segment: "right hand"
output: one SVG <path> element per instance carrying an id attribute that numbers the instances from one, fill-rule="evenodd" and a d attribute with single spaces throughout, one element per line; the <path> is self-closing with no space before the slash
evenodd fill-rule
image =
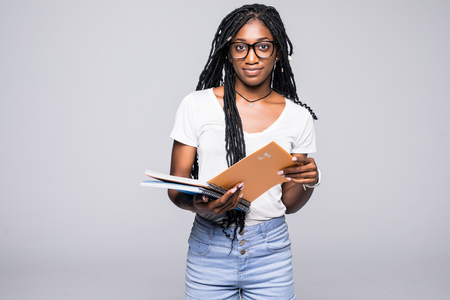
<path id="1" fill-rule="evenodd" d="M 244 183 L 238 183 L 231 189 L 220 198 L 213 201 L 209 201 L 209 197 L 205 195 L 199 194 L 194 195 L 193 204 L 197 213 L 204 214 L 213 214 L 220 215 L 235 208 L 239 202 L 243 195 L 242 191 L 244 187 Z"/>

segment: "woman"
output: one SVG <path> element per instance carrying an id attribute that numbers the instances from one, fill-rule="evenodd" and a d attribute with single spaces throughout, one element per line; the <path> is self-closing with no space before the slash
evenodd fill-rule
<path id="1" fill-rule="evenodd" d="M 220 199 L 209 201 L 208 197 L 200 195 L 191 196 L 174 190 L 169 190 L 169 197 L 177 207 L 195 212 L 196 216 L 190 238 L 186 272 L 186 299 L 251 299 L 295 299 L 292 269 L 290 244 L 284 214 L 297 212 L 309 199 L 315 187 L 319 182 L 319 173 L 314 160 L 306 155 L 316 150 L 313 122 L 315 115 L 309 107 L 298 100 L 295 83 L 289 62 L 292 51 L 292 46 L 278 12 L 272 7 L 256 4 L 238 8 L 225 17 L 215 34 L 209 58 L 201 75 L 196 91 L 187 96 L 180 104 L 171 136 L 174 140 L 171 167 L 172 175 L 208 180 L 251 153 L 272 141 L 276 142 L 293 155 L 293 160 L 301 165 L 284 169 L 277 173 L 290 181 L 273 188 L 252 202 L 250 214 L 246 214 L 234 209 L 245 192 L 245 182 L 239 182 Z"/>

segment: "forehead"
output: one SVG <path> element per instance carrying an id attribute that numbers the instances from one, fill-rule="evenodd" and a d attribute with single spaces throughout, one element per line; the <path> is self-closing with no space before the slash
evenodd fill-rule
<path id="1" fill-rule="evenodd" d="M 268 28 L 261 21 L 257 19 L 253 19 L 246 23 L 237 33 L 234 37 L 232 41 L 245 41 L 250 43 L 259 41 L 260 40 L 273 40 L 273 36 Z"/>

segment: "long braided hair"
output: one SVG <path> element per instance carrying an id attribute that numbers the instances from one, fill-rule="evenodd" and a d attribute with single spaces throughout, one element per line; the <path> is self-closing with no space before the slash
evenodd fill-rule
<path id="1" fill-rule="evenodd" d="M 304 107 L 310 112 L 313 118 L 317 119 L 316 115 L 309 106 L 299 101 L 293 74 L 289 61 L 293 51 L 292 43 L 286 33 L 285 27 L 277 10 L 273 7 L 260 4 L 254 4 L 243 6 L 234 10 L 223 19 L 216 32 L 213 40 L 208 60 L 199 78 L 196 90 L 201 90 L 224 85 L 224 99 L 225 126 L 226 158 L 229 167 L 242 159 L 246 156 L 246 151 L 241 119 L 236 104 L 235 81 L 235 72 L 227 57 L 228 45 L 232 38 L 245 24 L 251 20 L 259 19 L 269 29 L 277 43 L 280 58 L 274 68 L 272 75 L 272 89 L 283 96 Z M 222 225 L 224 232 L 231 225 L 236 225 L 233 236 L 233 242 L 236 237 L 236 232 L 243 229 L 245 225 L 245 213 L 237 210 L 227 211 L 227 217 Z M 192 178 L 198 178 L 198 162 L 196 157 L 192 171 Z"/>

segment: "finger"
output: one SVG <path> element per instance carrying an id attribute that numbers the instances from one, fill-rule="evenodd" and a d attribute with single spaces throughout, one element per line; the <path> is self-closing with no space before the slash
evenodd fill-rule
<path id="1" fill-rule="evenodd" d="M 237 205 L 238 205 L 240 201 L 243 197 L 243 192 L 241 192 L 238 197 L 237 197 L 235 202 L 233 206 L 232 205 L 232 209 L 235 209 Z"/>
<path id="2" fill-rule="evenodd" d="M 209 201 L 209 197 L 207 195 L 199 194 L 195 194 L 193 200 L 196 203 L 204 203 Z"/>
<path id="3" fill-rule="evenodd" d="M 304 176 L 303 174 L 309 173 L 312 172 L 316 172 L 316 167 L 312 165 L 311 166 L 307 165 L 309 166 L 300 166 L 290 167 L 280 170 L 277 174 L 282 176 L 289 177 L 293 176 L 297 174 L 302 174 L 302 176 Z"/>
<path id="4" fill-rule="evenodd" d="M 245 187 L 243 183 L 239 183 L 233 187 L 234 188 L 230 190 L 226 193 L 230 193 L 230 195 L 224 203 L 222 207 L 218 208 L 220 209 L 222 213 L 231 210 L 235 208 L 240 200 L 240 198 L 242 194 L 242 192 L 241 192 L 244 188 Z"/>
<path id="5" fill-rule="evenodd" d="M 313 185 L 317 183 L 318 177 L 318 172 L 316 171 L 312 172 L 298 174 L 294 174 L 288 175 L 291 177 L 285 177 L 289 180 L 295 183 L 299 183 Z"/>
<path id="6" fill-rule="evenodd" d="M 227 202 L 230 206 L 230 209 L 232 209 L 236 206 L 239 201 L 243 190 L 245 186 L 243 182 L 240 182 L 242 183 L 238 183 L 230 192 L 233 194 L 230 197 L 229 201 Z"/>
<path id="7" fill-rule="evenodd" d="M 293 166 L 287 167 L 283 169 L 278 172 L 279 175 L 288 176 L 291 174 L 308 172 L 317 170 L 317 167 L 313 158 L 308 158 L 303 156 L 299 156 L 297 157 L 293 157 L 294 160 L 294 158 L 298 158 L 297 163 L 299 163 Z"/>
<path id="8" fill-rule="evenodd" d="M 230 197 L 236 194 L 240 194 L 238 192 L 242 191 L 243 190 L 245 186 L 243 182 L 239 182 L 241 183 L 236 184 L 232 189 L 228 191 L 225 195 L 229 193 L 230 193 Z"/>
<path id="9" fill-rule="evenodd" d="M 315 177 L 314 179 L 308 178 L 300 178 L 298 179 L 294 178 L 290 178 L 290 182 L 291 181 L 295 183 L 302 184 L 312 185 L 311 186 L 317 183 L 317 179 Z"/>
<path id="10" fill-rule="evenodd" d="M 208 202 L 210 200 L 209 197 L 209 196 L 202 194 L 195 194 L 194 199 L 194 201 L 199 202 Z"/>
<path id="11" fill-rule="evenodd" d="M 290 178 L 293 179 L 316 179 L 318 174 L 317 171 L 311 171 L 309 172 L 294 173 L 286 174 L 285 176 Z"/>
<path id="12" fill-rule="evenodd" d="M 223 196 L 210 204 L 210 207 L 215 213 L 220 214 L 226 211 L 233 209 L 236 198 L 244 187 L 244 183 L 240 183 L 236 184 L 233 188 L 227 191 Z"/>
<path id="13" fill-rule="evenodd" d="M 243 195 L 243 193 L 242 191 L 238 191 L 240 192 L 236 192 L 233 196 L 231 200 L 230 198 L 231 201 L 229 201 L 230 206 L 229 209 L 233 209 L 237 206 Z"/>

